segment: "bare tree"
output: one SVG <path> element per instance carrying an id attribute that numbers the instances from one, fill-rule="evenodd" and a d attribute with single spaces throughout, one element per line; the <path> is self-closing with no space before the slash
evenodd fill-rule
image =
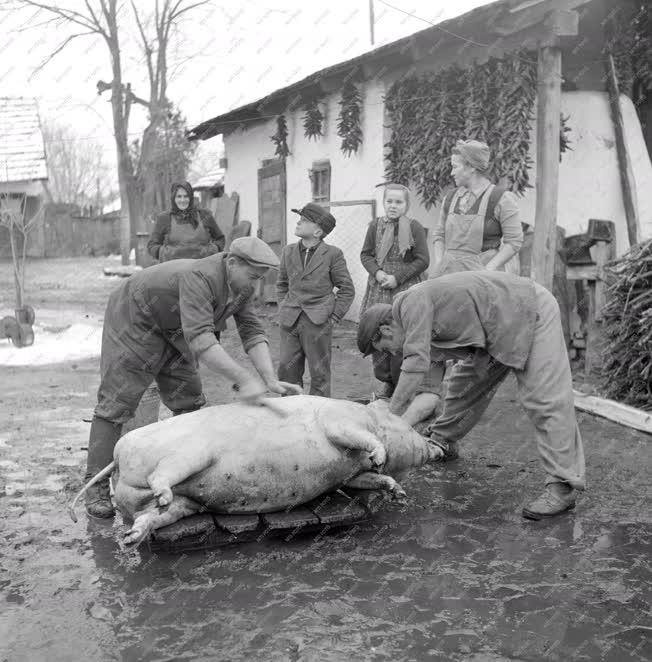
<path id="1" fill-rule="evenodd" d="M 20 311 L 24 305 L 25 265 L 29 234 L 42 219 L 43 207 L 33 210 L 28 210 L 28 200 L 26 194 L 13 194 L 2 192 L 0 196 L 0 226 L 6 227 L 8 231 L 12 260 L 15 291 L 16 311 Z"/>
<path id="2" fill-rule="evenodd" d="M 109 176 L 108 167 L 104 160 L 98 144 L 94 141 L 82 136 L 70 125 L 47 120 L 41 125 L 46 147 L 48 167 L 48 190 L 53 202 L 73 204 L 80 206 L 94 205 L 99 208 L 103 199 L 101 183 L 106 183 Z"/>
<path id="3" fill-rule="evenodd" d="M 39 67 L 43 67 L 72 41 L 85 36 L 101 37 L 105 43 L 109 52 L 112 72 L 112 82 L 97 81 L 98 94 L 111 90 L 114 136 L 118 160 L 118 174 L 122 211 L 121 236 L 121 255 L 123 264 L 128 264 L 131 245 L 132 225 L 139 217 L 139 203 L 127 135 L 130 110 L 133 103 L 141 104 L 148 108 L 152 133 L 165 119 L 167 112 L 167 91 L 168 73 L 167 50 L 172 29 L 183 15 L 192 9 L 205 4 L 209 1 L 189 2 L 185 0 L 155 0 L 154 13 L 154 36 L 147 36 L 148 20 L 141 18 L 133 2 L 132 7 L 145 52 L 150 86 L 149 100 L 145 100 L 134 93 L 129 83 L 124 84 L 120 47 L 117 0 L 83 0 L 84 10 L 78 11 L 35 0 L 17 0 L 21 5 L 38 8 L 49 13 L 52 21 L 58 26 L 74 27 L 76 31 L 66 37 Z M 148 126 L 143 137 L 143 150 L 148 155 L 150 148 L 145 146 L 146 138 L 149 143 Z"/>

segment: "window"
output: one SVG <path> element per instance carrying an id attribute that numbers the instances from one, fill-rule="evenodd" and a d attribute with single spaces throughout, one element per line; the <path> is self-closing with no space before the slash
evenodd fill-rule
<path id="1" fill-rule="evenodd" d="M 328 202 L 330 199 L 331 166 L 329 161 L 319 161 L 313 163 L 313 167 L 309 171 L 312 187 L 312 198 L 313 202 L 320 203 Z"/>

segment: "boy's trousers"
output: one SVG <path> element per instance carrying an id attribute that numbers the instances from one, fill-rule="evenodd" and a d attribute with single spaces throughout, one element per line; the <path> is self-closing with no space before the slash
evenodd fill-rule
<path id="1" fill-rule="evenodd" d="M 320 325 L 314 324 L 303 311 L 291 328 L 280 327 L 280 357 L 278 373 L 279 380 L 297 384 L 303 387 L 303 376 L 307 360 L 310 375 L 310 395 L 330 397 L 331 387 L 331 374 L 330 370 L 331 352 L 332 324 L 328 322 Z"/>

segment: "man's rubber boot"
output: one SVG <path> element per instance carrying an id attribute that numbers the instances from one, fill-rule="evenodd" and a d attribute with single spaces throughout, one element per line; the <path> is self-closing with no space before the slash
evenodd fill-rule
<path id="1" fill-rule="evenodd" d="M 543 493 L 536 499 L 525 507 L 522 512 L 523 517 L 534 520 L 540 520 L 544 518 L 552 517 L 571 509 L 574 508 L 576 499 L 576 492 L 568 483 L 558 482 L 547 484 Z"/>
<path id="2" fill-rule="evenodd" d="M 95 416 L 92 420 L 88 448 L 87 470 L 85 476 L 85 483 L 113 461 L 113 455 L 114 447 L 121 435 L 122 425 Z M 115 512 L 110 496 L 108 477 L 88 488 L 85 494 L 86 513 L 91 517 L 105 519 L 113 517 Z"/>

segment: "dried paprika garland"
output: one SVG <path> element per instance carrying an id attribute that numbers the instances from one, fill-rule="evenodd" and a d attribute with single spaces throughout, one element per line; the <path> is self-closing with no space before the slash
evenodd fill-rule
<path id="1" fill-rule="evenodd" d="M 362 98 L 356 85 L 349 80 L 345 84 L 342 91 L 342 95 L 339 104 L 341 108 L 338 119 L 338 128 L 337 133 L 342 139 L 341 148 L 342 152 L 349 156 L 357 151 L 362 142 L 361 115 Z"/>
<path id="2" fill-rule="evenodd" d="M 324 117 L 319 107 L 319 100 L 315 97 L 307 103 L 304 108 L 305 113 L 303 119 L 304 134 L 309 140 L 313 138 L 316 139 L 323 136 L 323 123 Z"/>
<path id="3" fill-rule="evenodd" d="M 279 115 L 277 118 L 277 130 L 275 134 L 270 137 L 273 143 L 276 145 L 275 154 L 281 158 L 284 158 L 291 154 L 287 142 L 288 132 L 286 119 L 284 115 Z"/>

